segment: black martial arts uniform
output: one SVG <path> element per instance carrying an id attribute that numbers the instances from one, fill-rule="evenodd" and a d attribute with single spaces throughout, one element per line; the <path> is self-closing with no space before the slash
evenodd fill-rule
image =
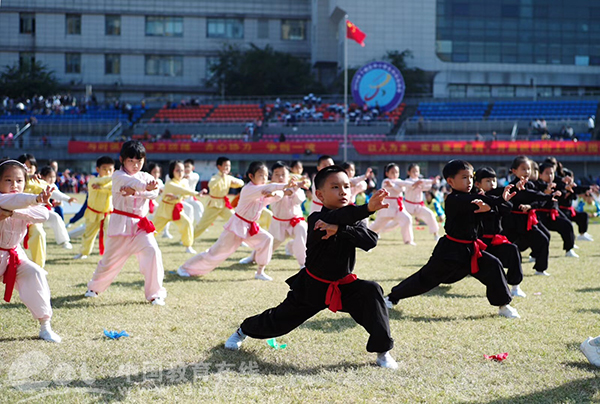
<path id="1" fill-rule="evenodd" d="M 575 236 L 571 222 L 561 210 L 560 210 L 557 202 L 550 200 L 542 205 L 541 207 L 536 209 L 536 213 L 540 222 L 542 223 L 545 228 L 551 231 L 555 231 L 559 233 L 563 241 L 563 250 L 568 251 L 574 247 L 575 241 Z M 533 183 L 539 192 L 544 192 L 548 186 L 547 182 L 539 179 L 533 182 Z"/>
<path id="2" fill-rule="evenodd" d="M 242 332 L 250 337 L 261 339 L 276 337 L 288 333 L 322 310 L 328 307 L 333 311 L 337 310 L 349 313 L 356 322 L 365 328 L 370 335 L 366 348 L 369 352 L 386 352 L 393 348 L 393 340 L 390 334 L 388 312 L 384 299 L 382 288 L 375 282 L 356 279 L 352 273 L 355 263 L 355 251 L 357 247 L 367 251 L 377 246 L 378 237 L 376 233 L 368 229 L 362 221 L 373 213 L 368 210 L 368 205 L 348 206 L 334 210 L 323 207 L 321 211 L 312 213 L 308 219 L 307 255 L 305 267 L 286 281 L 291 287 L 286 299 L 278 306 L 267 310 L 261 314 L 246 319 L 241 325 Z M 326 234 L 323 230 L 314 231 L 315 224 L 319 219 L 327 223 L 339 226 L 336 234 L 325 240 L 321 238 Z M 326 300 L 335 289 L 333 282 L 338 282 L 341 295 L 341 309 L 334 298 L 326 305 Z"/>
<path id="3" fill-rule="evenodd" d="M 576 223 L 578 227 L 579 234 L 583 234 L 587 232 L 588 228 L 589 220 L 587 213 L 583 212 L 578 212 L 572 207 L 572 202 L 577 199 L 577 195 L 584 194 L 591 188 L 588 186 L 578 186 L 574 188 L 575 194 L 565 189 L 565 183 L 557 181 L 557 189 L 561 191 L 562 195 L 558 199 L 559 208 L 569 220 Z"/>

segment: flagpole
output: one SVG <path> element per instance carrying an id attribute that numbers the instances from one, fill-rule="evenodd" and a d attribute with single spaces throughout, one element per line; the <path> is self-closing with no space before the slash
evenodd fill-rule
<path id="1" fill-rule="evenodd" d="M 344 102 L 343 141 L 344 161 L 347 161 L 348 135 L 348 37 L 347 33 L 348 27 L 348 15 L 345 15 L 344 20 Z"/>

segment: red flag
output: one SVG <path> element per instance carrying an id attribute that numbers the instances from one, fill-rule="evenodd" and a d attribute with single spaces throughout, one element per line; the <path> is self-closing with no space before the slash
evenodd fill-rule
<path id="1" fill-rule="evenodd" d="M 346 21 L 347 29 L 347 38 L 355 40 L 358 43 L 363 47 L 365 46 L 364 39 L 366 38 L 366 34 L 360 30 L 357 26 L 348 20 Z"/>

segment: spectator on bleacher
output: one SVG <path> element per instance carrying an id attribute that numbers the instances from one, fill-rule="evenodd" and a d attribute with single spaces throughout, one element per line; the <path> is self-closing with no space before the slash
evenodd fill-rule
<path id="1" fill-rule="evenodd" d="M 479 141 L 478 142 L 483 140 L 483 139 L 480 133 L 476 133 L 475 137 L 475 141 Z"/>
<path id="2" fill-rule="evenodd" d="M 498 132 L 494 131 L 492 133 L 492 142 L 495 142 L 497 139 L 497 133 Z"/>
<path id="3" fill-rule="evenodd" d="M 593 140 L 594 137 L 595 127 L 595 117 L 596 116 L 592 115 L 588 117 L 587 127 L 588 125 L 588 131 L 591 135 Z"/>
<path id="4" fill-rule="evenodd" d="M 162 139 L 167 139 L 167 140 L 171 139 L 172 136 L 170 130 L 167 128 L 166 128 L 162 136 Z"/>
<path id="5" fill-rule="evenodd" d="M 279 137 L 279 142 L 282 143 L 286 141 L 286 138 L 284 134 L 285 133 L 281 133 Z"/>

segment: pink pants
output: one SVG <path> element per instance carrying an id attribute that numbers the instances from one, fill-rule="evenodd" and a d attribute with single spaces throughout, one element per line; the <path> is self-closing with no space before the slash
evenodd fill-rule
<path id="1" fill-rule="evenodd" d="M 167 294 L 166 289 L 162 286 L 164 275 L 164 269 L 162 259 L 162 255 L 153 233 L 147 233 L 141 230 L 134 236 L 117 236 L 107 237 L 105 249 L 105 253 L 99 263 L 88 285 L 88 290 L 91 290 L 99 294 L 105 291 L 110 285 L 121 270 L 127 259 L 132 255 L 136 255 L 139 263 L 139 268 L 145 279 L 145 296 L 148 301 L 158 298 L 165 298 Z"/>
<path id="2" fill-rule="evenodd" d="M 20 264 L 17 268 L 17 273 L 15 287 L 19 294 L 19 297 L 30 311 L 35 319 L 50 319 L 52 316 L 52 310 L 50 300 L 50 290 L 46 278 L 47 272 L 29 259 L 23 249 L 19 246 L 17 248 Z M 2 251 L 0 261 L 0 278 L 2 277 L 8 265 L 9 253 Z M 2 292 L 0 298 L 3 298 L 5 292 Z"/>
<path id="3" fill-rule="evenodd" d="M 192 276 L 203 275 L 207 274 L 213 270 L 235 252 L 242 242 L 245 242 L 248 246 L 256 251 L 255 260 L 259 266 L 266 266 L 271 260 L 273 249 L 273 236 L 265 230 L 261 228 L 259 233 L 245 239 L 228 230 L 223 230 L 219 238 L 214 245 L 207 250 L 187 260 L 181 267 Z"/>
<path id="4" fill-rule="evenodd" d="M 424 206 L 413 204 L 405 203 L 405 210 L 416 218 L 424 222 L 428 227 L 431 234 L 437 233 L 439 230 L 439 226 L 436 219 L 435 214 L 431 210 Z"/>
<path id="5" fill-rule="evenodd" d="M 407 213 L 405 208 L 403 211 L 396 211 L 393 216 L 377 215 L 375 221 L 368 227 L 372 230 L 379 234 L 391 231 L 398 227 L 401 227 L 401 232 L 404 243 L 409 243 L 414 241 L 414 237 L 412 223 L 412 217 Z"/>

